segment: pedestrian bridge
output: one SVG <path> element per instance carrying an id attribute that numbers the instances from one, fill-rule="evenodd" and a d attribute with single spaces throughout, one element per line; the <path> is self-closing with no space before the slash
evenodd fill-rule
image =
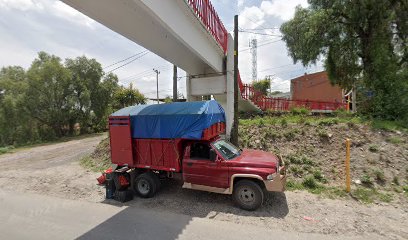
<path id="1" fill-rule="evenodd" d="M 184 70 L 188 74 L 187 83 L 187 95 L 189 101 L 200 100 L 202 96 L 213 95 L 223 106 L 226 112 L 227 122 L 227 136 L 231 129 L 234 110 L 233 97 L 234 86 L 233 81 L 233 38 L 227 31 L 209 0 L 85 0 L 61 0 L 86 15 L 147 49 Z M 261 109 L 239 93 L 239 109 L 245 111 L 258 111 Z"/>

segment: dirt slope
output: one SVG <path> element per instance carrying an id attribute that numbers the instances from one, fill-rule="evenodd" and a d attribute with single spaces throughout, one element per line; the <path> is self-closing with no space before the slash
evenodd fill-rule
<path id="1" fill-rule="evenodd" d="M 289 179 L 300 183 L 306 178 L 313 176 L 317 181 L 326 186 L 344 186 L 345 178 L 345 139 L 351 139 L 351 176 L 354 183 L 353 188 L 362 187 L 370 189 L 383 190 L 393 195 L 392 199 L 405 201 L 407 198 L 403 191 L 408 184 L 408 134 L 404 132 L 394 131 L 373 130 L 370 126 L 362 124 L 351 124 L 326 121 L 318 123 L 282 124 L 278 121 L 274 124 L 261 123 L 240 125 L 240 147 L 260 149 L 282 155 L 289 166 Z"/>

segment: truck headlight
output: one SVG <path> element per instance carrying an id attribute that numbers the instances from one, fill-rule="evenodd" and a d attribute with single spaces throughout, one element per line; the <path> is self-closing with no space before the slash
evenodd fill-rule
<path id="1" fill-rule="evenodd" d="M 267 180 L 273 180 L 273 178 L 274 178 L 276 174 L 274 173 L 272 174 L 267 175 Z"/>

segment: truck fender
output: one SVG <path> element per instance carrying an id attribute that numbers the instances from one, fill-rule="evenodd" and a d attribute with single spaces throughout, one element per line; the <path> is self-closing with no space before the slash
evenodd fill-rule
<path id="1" fill-rule="evenodd" d="M 234 179 L 238 177 L 241 178 L 251 179 L 255 179 L 259 180 L 263 182 L 264 180 L 261 176 L 254 174 L 233 174 L 231 177 L 229 192 L 231 194 L 233 193 L 234 181 Z"/>

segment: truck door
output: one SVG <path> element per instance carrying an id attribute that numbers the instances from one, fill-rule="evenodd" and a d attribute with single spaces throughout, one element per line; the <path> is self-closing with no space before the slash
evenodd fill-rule
<path id="1" fill-rule="evenodd" d="M 222 188 L 229 188 L 228 169 L 227 165 L 225 161 L 214 161 L 210 160 L 210 151 L 211 147 L 208 143 L 198 142 L 192 144 L 187 151 L 183 160 L 183 174 L 184 182 L 188 182 L 188 183 L 208 186 Z"/>

